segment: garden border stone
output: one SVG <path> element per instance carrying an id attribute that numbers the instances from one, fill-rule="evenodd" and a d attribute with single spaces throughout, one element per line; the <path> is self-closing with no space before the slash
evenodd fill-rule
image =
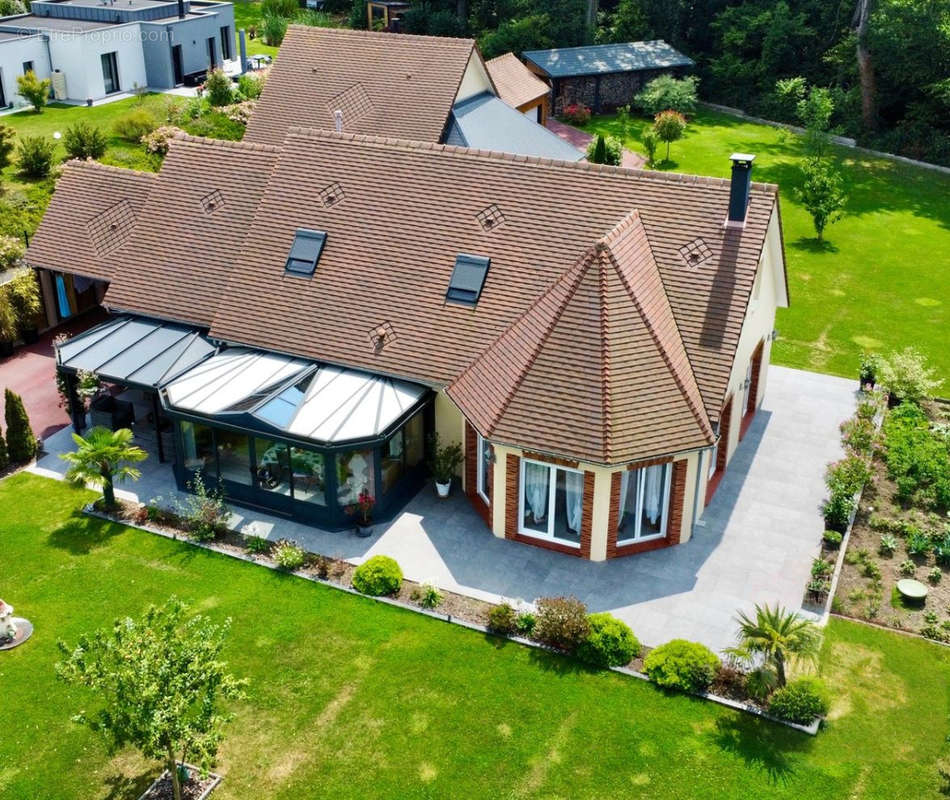
<path id="1" fill-rule="evenodd" d="M 286 570 L 262 562 L 247 553 L 236 553 L 217 546 L 212 542 L 197 542 L 184 535 L 180 536 L 147 525 L 124 519 L 118 519 L 95 509 L 91 503 L 83 507 L 83 513 L 95 517 L 213 552 L 272 570 L 278 571 L 352 595 L 412 612 L 532 648 L 558 654 L 556 649 L 520 636 L 505 636 L 492 631 L 486 626 L 431 609 L 425 609 L 391 597 L 365 595 L 353 588 L 314 576 Z M 693 696 L 791 728 L 812 736 L 817 735 L 824 718 L 817 718 L 808 726 L 782 719 L 754 706 L 711 693 L 683 693 Z M 625 667 L 606 667 L 613 672 L 653 683 L 647 674 Z"/>

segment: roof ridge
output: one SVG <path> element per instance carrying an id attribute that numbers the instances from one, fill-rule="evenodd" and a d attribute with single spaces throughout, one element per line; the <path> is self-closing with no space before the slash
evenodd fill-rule
<path id="1" fill-rule="evenodd" d="M 669 45 L 665 39 L 650 39 L 648 40 L 640 40 L 632 42 L 619 42 L 597 43 L 567 47 L 543 48 L 536 48 L 531 50 L 523 51 L 524 54 L 535 53 L 543 53 L 553 51 L 562 52 L 576 50 L 587 50 L 597 48 L 618 47 L 634 45 L 663 43 Z"/>
<path id="2" fill-rule="evenodd" d="M 642 320 L 656 348 L 700 428 L 708 437 L 712 437 L 712 429 L 704 407 L 700 408 L 695 402 L 678 369 L 674 364 L 666 346 L 658 335 L 652 315 L 647 312 L 637 292 L 620 267 L 612 247 L 612 241 L 623 232 L 638 222 L 649 253 L 653 268 L 656 272 L 680 345 L 686 357 L 686 363 L 693 386 L 701 399 L 701 394 L 677 323 L 670 304 L 665 283 L 660 275 L 647 234 L 638 213 L 634 211 L 622 220 L 610 233 L 610 241 L 605 237 L 599 246 L 599 250 L 613 268 Z M 605 373 L 605 382 L 608 377 Z"/>
<path id="3" fill-rule="evenodd" d="M 158 173 L 147 170 L 142 170 L 103 164 L 93 159 L 71 158 L 64 162 L 64 167 L 79 168 L 91 168 L 116 174 L 141 176 L 153 179 L 158 177 Z"/>
<path id="4" fill-rule="evenodd" d="M 601 173 L 671 184 L 681 183 L 728 187 L 731 183 L 730 179 L 684 173 L 662 172 L 578 161 L 568 161 L 539 156 L 532 156 L 428 142 L 347 132 L 340 133 L 324 129 L 292 126 L 288 128 L 286 141 L 292 138 L 353 141 L 370 146 L 396 149 L 441 152 L 448 154 L 485 160 L 490 158 L 517 163 L 532 164 L 551 169 L 563 169 Z M 777 195 L 778 185 L 754 182 L 751 188 Z"/>
<path id="5" fill-rule="evenodd" d="M 279 145 L 266 144 L 241 140 L 227 140 L 195 135 L 182 131 L 171 137 L 169 141 L 173 144 L 177 142 L 191 144 L 208 145 L 228 149 L 268 152 L 280 154 L 283 148 Z"/>
<path id="6" fill-rule="evenodd" d="M 334 28 L 301 24 L 289 24 L 287 31 L 305 31 L 311 34 L 322 35 L 342 36 L 356 38 L 387 40 L 403 42 L 408 41 L 415 41 L 464 42 L 474 45 L 476 39 L 465 37 L 435 36 L 420 34 L 395 34 L 384 31 L 374 31 L 362 29 L 340 28 Z"/>

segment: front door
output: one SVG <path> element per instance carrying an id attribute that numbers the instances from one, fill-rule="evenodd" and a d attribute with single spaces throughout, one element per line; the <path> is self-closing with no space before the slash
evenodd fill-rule
<path id="1" fill-rule="evenodd" d="M 184 82 L 182 47 L 181 45 L 176 45 L 172 47 L 172 54 L 174 78 L 174 82 L 175 86 L 181 86 Z"/>
<path id="2" fill-rule="evenodd" d="M 209 37 L 207 41 L 209 61 L 209 70 L 214 70 L 217 64 L 216 45 L 215 37 Z"/>
<path id="3" fill-rule="evenodd" d="M 117 64 L 116 52 L 110 52 L 101 54 L 101 61 L 103 76 L 105 94 L 110 94 L 118 92 L 120 88 Z"/>

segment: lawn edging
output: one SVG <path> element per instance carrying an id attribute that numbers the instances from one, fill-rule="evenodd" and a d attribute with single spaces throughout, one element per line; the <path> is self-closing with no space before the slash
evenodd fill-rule
<path id="1" fill-rule="evenodd" d="M 426 609 L 391 597 L 366 595 L 349 586 L 342 585 L 333 581 L 295 571 L 284 570 L 277 566 L 266 563 L 247 553 L 237 552 L 217 546 L 212 542 L 201 542 L 142 523 L 124 519 L 119 519 L 96 509 L 89 503 L 82 507 L 83 514 L 199 548 L 321 585 L 355 596 L 405 610 L 524 646 L 570 658 L 554 648 L 521 636 L 507 636 L 490 630 L 487 626 L 432 609 Z M 708 692 L 682 692 L 678 694 L 690 695 L 794 729 L 815 737 L 821 726 L 823 719 L 818 717 L 808 726 L 786 720 L 771 714 L 758 707 Z M 628 667 L 606 667 L 611 672 L 653 683 L 648 675 Z"/>

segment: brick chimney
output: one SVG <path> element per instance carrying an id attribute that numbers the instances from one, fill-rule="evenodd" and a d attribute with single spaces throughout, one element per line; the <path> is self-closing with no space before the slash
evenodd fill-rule
<path id="1" fill-rule="evenodd" d="M 747 209 L 750 195 L 752 163 L 756 157 L 751 154 L 735 153 L 730 156 L 732 162 L 731 179 L 728 215 L 726 222 L 726 227 L 744 227 Z"/>

